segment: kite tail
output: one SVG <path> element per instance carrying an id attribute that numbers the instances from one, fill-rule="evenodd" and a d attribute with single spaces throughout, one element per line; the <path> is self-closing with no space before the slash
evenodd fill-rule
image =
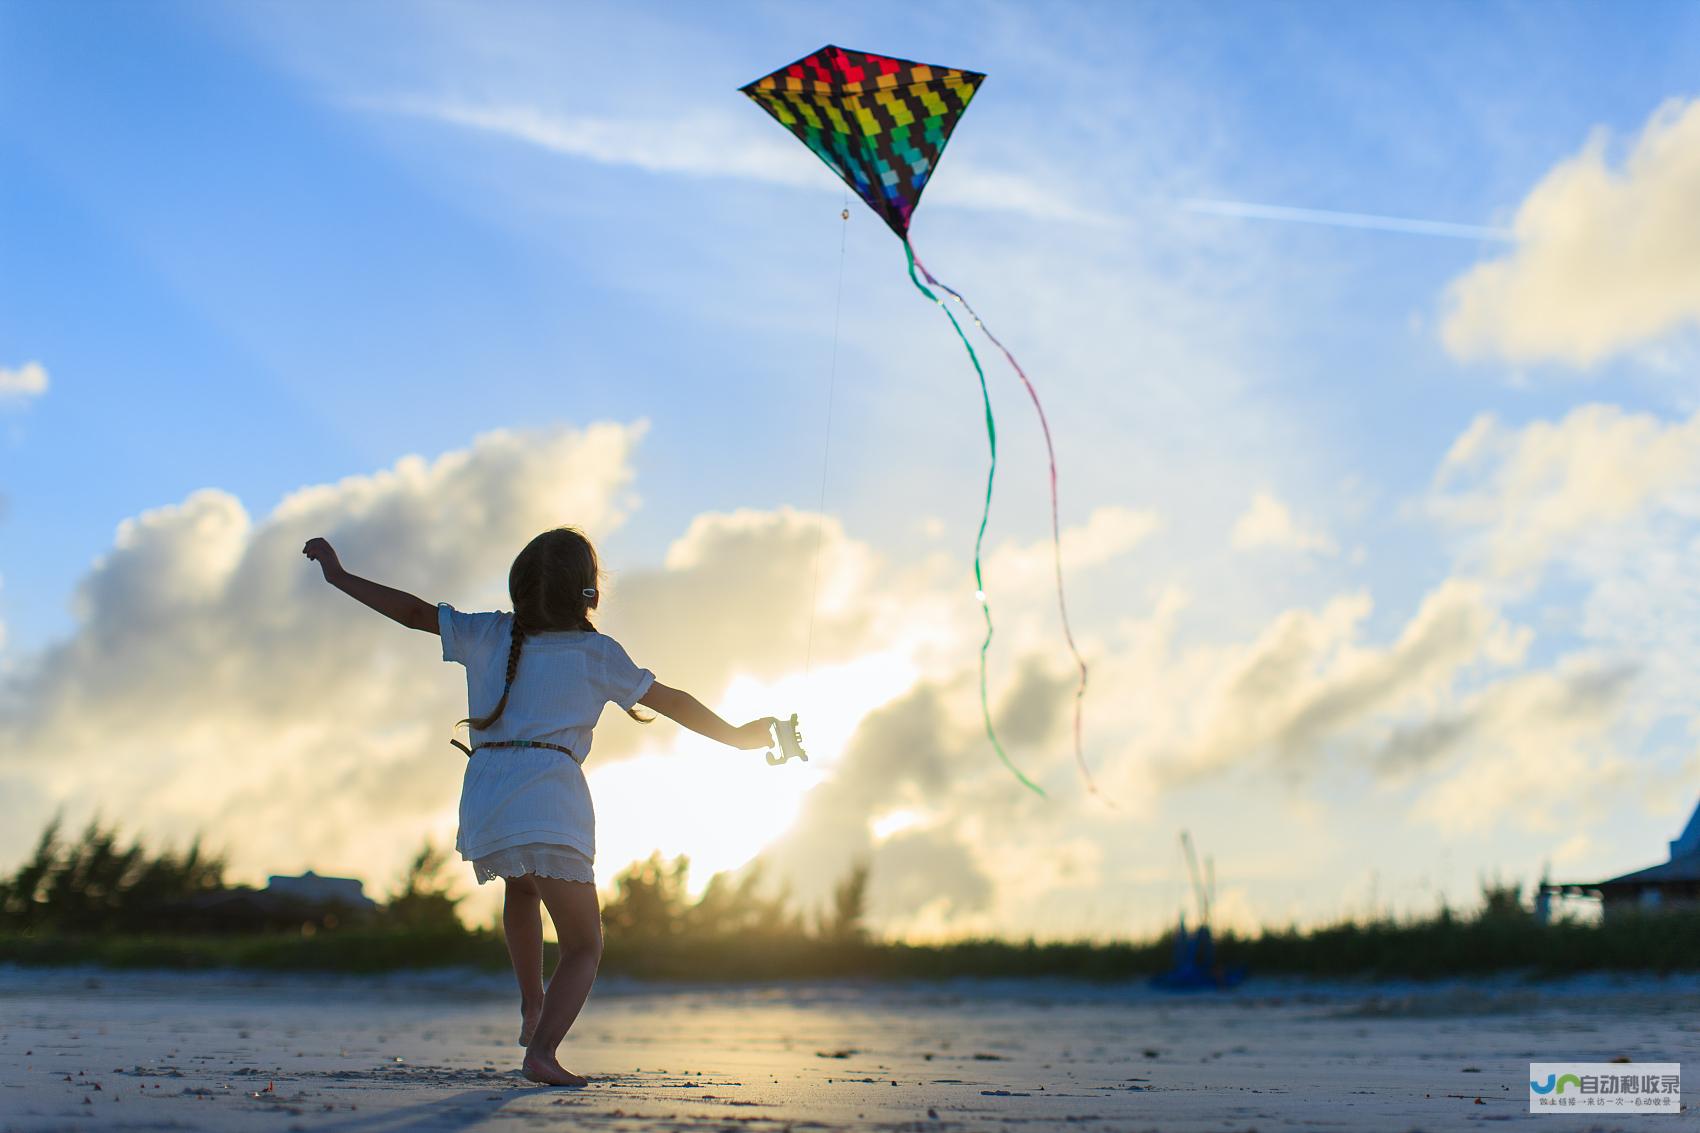
<path id="1" fill-rule="evenodd" d="M 973 347 L 954 315 L 940 298 L 923 284 L 916 273 L 917 259 L 906 237 L 904 242 L 910 279 L 920 292 L 944 311 L 967 351 L 978 376 L 983 399 L 986 426 L 991 458 L 982 515 L 975 546 L 974 571 L 977 593 L 987 630 L 980 649 L 979 670 L 979 690 L 986 733 L 1001 761 L 1022 784 L 1042 798 L 1046 793 L 1022 773 L 1009 758 L 997 736 L 990 711 L 987 690 L 987 658 L 993 635 L 993 624 L 983 582 L 982 551 L 989 516 L 997 459 L 996 429 L 984 373 Z"/>
<path id="2" fill-rule="evenodd" d="M 1083 754 L 1082 731 L 1083 702 L 1088 680 L 1088 668 L 1076 643 L 1067 610 L 1062 568 L 1056 460 L 1052 436 L 1046 415 L 1035 387 L 1017 360 L 992 332 L 961 294 L 934 276 L 911 250 L 912 269 L 917 266 L 928 282 L 942 289 L 959 302 L 982 332 L 1002 353 L 1021 380 L 1033 403 L 1041 425 L 1047 450 L 1053 534 L 1053 558 L 1058 607 L 1067 643 L 1078 669 L 1073 722 L 1075 754 L 1080 771 L 1090 792 L 1098 794 L 1097 788 Z"/>

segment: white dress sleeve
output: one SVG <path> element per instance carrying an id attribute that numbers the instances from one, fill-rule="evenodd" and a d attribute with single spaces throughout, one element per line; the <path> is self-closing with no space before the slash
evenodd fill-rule
<path id="1" fill-rule="evenodd" d="M 457 610 L 447 603 L 438 603 L 438 625 L 444 661 L 468 664 L 476 657 L 491 646 L 493 637 L 500 636 L 503 649 L 507 646 L 508 640 L 503 628 L 508 615 L 492 612 L 466 613 Z"/>
<path id="2" fill-rule="evenodd" d="M 630 711 L 649 690 L 656 678 L 652 671 L 637 666 L 618 642 L 603 635 L 602 692 L 606 700 L 612 701 L 624 710 Z"/>

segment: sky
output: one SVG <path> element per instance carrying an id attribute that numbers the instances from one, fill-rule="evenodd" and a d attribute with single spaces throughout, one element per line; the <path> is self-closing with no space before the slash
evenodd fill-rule
<path id="1" fill-rule="evenodd" d="M 201 832 L 243 882 L 313 868 L 388 892 L 423 839 L 452 843 L 462 758 L 446 741 L 465 710 L 463 679 L 430 642 L 358 609 L 297 556 L 307 536 L 329 536 L 354 571 L 464 609 L 503 608 L 506 565 L 533 533 L 566 522 L 591 534 L 610 572 L 600 623 L 640 662 L 734 718 L 800 713 L 812 759 L 776 768 L 658 723 L 606 716 L 587 770 L 597 804 L 599 878 L 657 849 L 708 873 L 757 867 L 813 908 L 856 861 L 869 862 L 875 927 L 920 940 L 983 933 L 1059 938 L 1145 935 L 1170 922 L 1187 897 L 1180 830 L 1214 859 L 1220 919 L 1244 928 L 1471 904 L 1483 878 L 1591 880 L 1662 860 L 1700 796 L 1700 591 L 1687 568 L 1700 545 L 1700 9 L 1688 4 L 982 4 L 932 11 L 901 5 L 0 3 L 0 869 L 17 863 L 56 810 L 179 846 Z M 1099 795 L 1085 789 L 1071 751 L 1072 667 L 1054 605 L 1044 444 L 1019 379 L 983 347 L 1001 448 L 986 554 L 992 709 L 1014 761 L 1048 791 L 1033 797 L 1001 767 L 980 730 L 972 550 L 988 465 L 978 382 L 946 320 L 907 283 L 900 243 L 737 87 L 827 42 L 988 73 L 929 185 L 911 234 L 929 267 L 970 299 L 1035 380 L 1056 437 L 1068 606 L 1091 671 L 1083 735 Z M 487 916 L 495 895 L 456 864 L 472 913 Z"/>

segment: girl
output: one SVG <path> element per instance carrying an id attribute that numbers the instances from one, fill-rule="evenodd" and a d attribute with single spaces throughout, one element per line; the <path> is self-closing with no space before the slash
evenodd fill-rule
<path id="1" fill-rule="evenodd" d="M 312 538 L 303 549 L 331 585 L 406 627 L 441 635 L 443 658 L 466 667 L 470 708 L 484 713 L 469 719 L 471 748 L 454 741 L 469 757 L 462 788 L 456 849 L 473 864 L 479 885 L 497 876 L 505 879 L 504 931 L 522 997 L 523 1074 L 533 1082 L 580 1087 L 587 1081 L 561 1067 L 555 1053 L 588 996 L 603 948 L 593 872 L 595 816 L 581 764 L 591 748 L 592 729 L 609 700 L 643 723 L 652 720 L 635 709 L 640 703 L 709 738 L 746 751 L 770 746 L 771 716 L 734 728 L 689 694 L 656 682 L 651 671 L 637 667 L 618 643 L 595 630 L 588 613 L 598 606 L 599 563 L 590 542 L 579 531 L 562 527 L 534 537 L 513 562 L 508 586 L 514 613 L 464 613 L 348 573 L 326 539 Z M 540 905 L 547 907 L 559 941 L 559 960 L 545 990 L 542 980 L 542 928 Z"/>

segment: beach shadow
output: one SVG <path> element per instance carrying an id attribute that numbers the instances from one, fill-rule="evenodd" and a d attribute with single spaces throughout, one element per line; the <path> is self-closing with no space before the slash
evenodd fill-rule
<path id="1" fill-rule="evenodd" d="M 582 1091 L 543 1085 L 532 1085 L 525 1088 L 486 1087 L 468 1090 L 416 1104 L 344 1117 L 331 1115 L 328 1121 L 310 1123 L 308 1127 L 318 1133 L 352 1133 L 365 1130 L 413 1130 L 452 1131 L 468 1128 L 486 1120 L 512 1102 L 541 1094 L 569 1096 Z"/>

